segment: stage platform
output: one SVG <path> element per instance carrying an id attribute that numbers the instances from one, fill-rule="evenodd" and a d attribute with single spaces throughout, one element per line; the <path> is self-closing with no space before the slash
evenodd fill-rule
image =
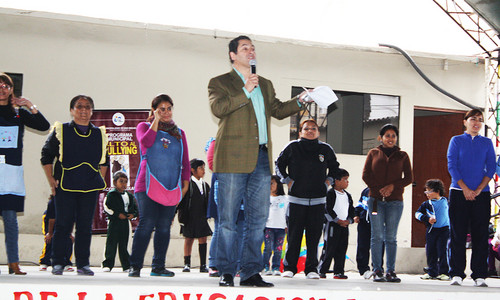
<path id="1" fill-rule="evenodd" d="M 175 272 L 175 277 L 149 277 L 150 268 L 143 268 L 140 278 L 130 278 L 118 268 L 108 273 L 102 272 L 100 268 L 94 267 L 95 276 L 77 276 L 75 271 L 61 276 L 53 276 L 50 271 L 39 271 L 37 266 L 22 266 L 23 270 L 29 273 L 25 276 L 8 275 L 7 266 L 2 265 L 0 279 L 0 300 L 24 300 L 51 299 L 78 300 L 164 300 L 268 300 L 313 300 L 390 299 L 412 299 L 427 300 L 450 299 L 454 300 L 467 299 L 494 299 L 500 297 L 500 279 L 490 278 L 486 280 L 488 288 L 473 287 L 474 282 L 469 278 L 465 279 L 462 286 L 450 286 L 449 282 L 439 281 L 425 281 L 420 279 L 420 275 L 398 274 L 402 281 L 401 283 L 377 283 L 362 278 L 358 273 L 348 272 L 349 280 L 334 280 L 332 274 L 328 274 L 328 278 L 317 280 L 306 279 L 304 274 L 298 274 L 293 278 L 283 278 L 276 276 L 265 276 L 264 279 L 275 284 L 274 288 L 257 288 L 239 287 L 239 277 L 235 281 L 235 287 L 218 287 L 218 278 L 211 278 L 195 269 L 188 273 L 183 273 L 181 269 L 169 269 Z"/>

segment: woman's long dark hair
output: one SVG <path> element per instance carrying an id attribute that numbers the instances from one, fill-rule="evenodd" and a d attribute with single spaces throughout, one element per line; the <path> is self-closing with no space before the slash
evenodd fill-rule
<path id="1" fill-rule="evenodd" d="M 159 94 L 152 100 L 150 114 L 147 119 L 147 122 L 152 122 L 154 119 L 154 112 L 162 102 L 166 102 L 170 103 L 172 107 L 174 106 L 173 101 L 170 96 L 169 96 L 165 94 Z"/>

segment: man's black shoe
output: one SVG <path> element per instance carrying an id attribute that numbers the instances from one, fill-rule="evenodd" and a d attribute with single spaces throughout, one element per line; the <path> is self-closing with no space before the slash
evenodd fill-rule
<path id="1" fill-rule="evenodd" d="M 264 281 L 260 275 L 258 273 L 250 277 L 245 280 L 240 281 L 240 286 L 245 286 L 254 287 L 252 286 L 259 287 L 274 287 L 274 285 L 275 284 Z"/>
<path id="2" fill-rule="evenodd" d="M 232 275 L 228 274 L 224 274 L 220 277 L 219 286 L 229 286 L 233 287 L 234 285 L 234 280 Z"/>

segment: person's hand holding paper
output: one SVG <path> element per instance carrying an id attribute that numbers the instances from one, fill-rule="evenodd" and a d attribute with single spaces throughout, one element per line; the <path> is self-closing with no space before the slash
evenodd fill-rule
<path id="1" fill-rule="evenodd" d="M 330 87 L 326 86 L 319 86 L 317 87 L 311 91 L 304 88 L 302 88 L 306 91 L 307 95 L 303 98 L 305 102 L 310 102 L 314 101 L 320 108 L 322 108 L 326 109 L 330 105 L 339 99 L 337 97 Z"/>

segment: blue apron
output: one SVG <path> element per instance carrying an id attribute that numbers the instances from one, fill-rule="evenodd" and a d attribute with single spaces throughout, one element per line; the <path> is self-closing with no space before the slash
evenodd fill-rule
<path id="1" fill-rule="evenodd" d="M 153 200 L 165 206 L 174 206 L 178 204 L 182 197 L 181 177 L 182 171 L 182 166 L 183 148 L 182 141 L 164 131 L 158 130 L 155 141 L 151 147 L 147 149 L 146 154 L 140 157 L 146 160 L 146 172 L 145 174 L 147 195 Z M 180 134 L 180 129 L 178 129 Z"/>

